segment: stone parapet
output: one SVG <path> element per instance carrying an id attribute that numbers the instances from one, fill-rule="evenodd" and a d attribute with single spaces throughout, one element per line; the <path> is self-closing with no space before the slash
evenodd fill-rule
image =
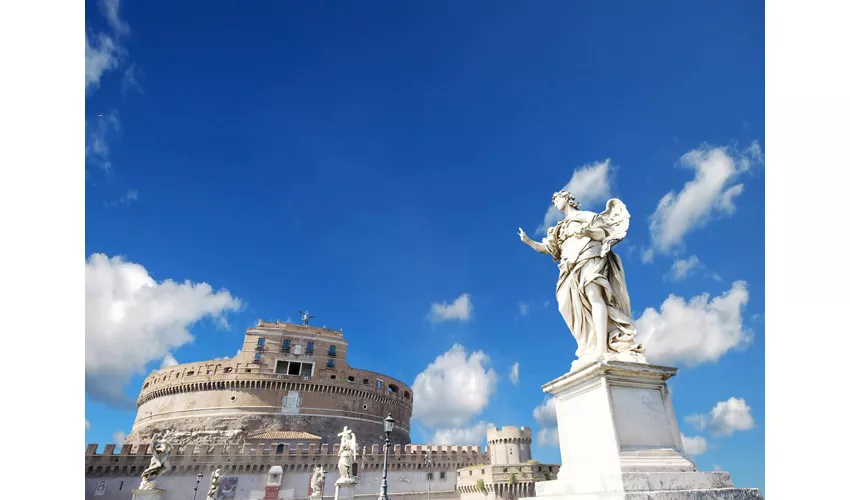
<path id="1" fill-rule="evenodd" d="M 248 443 L 237 446 L 220 445 L 208 446 L 185 445 L 177 447 L 169 460 L 170 474 L 193 473 L 209 471 L 217 467 L 222 468 L 224 473 L 242 473 L 263 472 L 275 465 L 280 465 L 284 471 L 307 471 L 320 464 L 331 470 L 336 467 L 339 444 L 312 444 L 308 446 L 272 443 Z M 395 445 L 390 448 L 388 462 L 390 469 L 421 469 L 424 465 L 424 454 L 430 454 L 434 458 L 436 470 L 451 470 L 488 461 L 487 450 L 477 446 L 418 445 Z M 85 458 L 86 476 L 111 476 L 139 474 L 150 462 L 149 445 L 124 445 L 117 454 L 113 443 L 106 445 L 102 453 L 97 453 L 98 444 L 88 444 Z M 357 464 L 360 470 L 376 470 L 383 465 L 382 447 L 377 445 L 362 448 L 358 456 Z"/>

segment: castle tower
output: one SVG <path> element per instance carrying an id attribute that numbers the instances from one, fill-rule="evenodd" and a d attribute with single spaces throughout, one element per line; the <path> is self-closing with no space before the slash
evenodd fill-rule
<path id="1" fill-rule="evenodd" d="M 500 465 L 523 464 L 532 459 L 531 452 L 532 430 L 527 427 L 505 426 L 500 429 L 495 427 L 487 430 L 487 442 L 491 465 Z"/>

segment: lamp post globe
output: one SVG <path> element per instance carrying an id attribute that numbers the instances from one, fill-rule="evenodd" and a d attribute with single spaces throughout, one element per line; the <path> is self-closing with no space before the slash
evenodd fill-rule
<path id="1" fill-rule="evenodd" d="M 384 420 L 384 427 L 385 437 L 384 454 L 383 475 L 380 494 L 378 500 L 389 500 L 387 493 L 388 454 L 390 442 L 390 435 L 393 429 L 395 421 L 391 416 L 391 414 L 389 414 Z"/>

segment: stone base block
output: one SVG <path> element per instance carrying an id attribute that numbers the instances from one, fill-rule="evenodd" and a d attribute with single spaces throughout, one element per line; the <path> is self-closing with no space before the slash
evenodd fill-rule
<path id="1" fill-rule="evenodd" d="M 166 490 L 157 488 L 143 490 L 137 489 L 132 490 L 133 496 L 133 500 L 160 500 Z"/>
<path id="2" fill-rule="evenodd" d="M 569 485 L 557 480 L 536 483 L 536 498 L 544 497 L 548 500 L 764 500 L 759 489 L 745 489 L 735 488 L 728 473 L 724 472 L 630 472 L 603 477 L 602 491 L 578 493 L 572 492 Z"/>
<path id="3" fill-rule="evenodd" d="M 354 500 L 356 483 L 352 480 L 337 480 L 335 488 L 335 493 L 334 500 Z"/>

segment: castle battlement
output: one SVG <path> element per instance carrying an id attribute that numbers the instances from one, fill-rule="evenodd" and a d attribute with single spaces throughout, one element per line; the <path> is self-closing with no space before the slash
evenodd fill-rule
<path id="1" fill-rule="evenodd" d="M 326 444 L 292 445 L 285 443 L 260 442 L 237 445 L 193 445 L 177 446 L 168 461 L 171 475 L 194 474 L 200 472 L 210 472 L 219 467 L 226 474 L 261 473 L 274 466 L 281 466 L 285 472 L 306 472 L 317 466 L 322 466 L 329 470 L 335 469 L 338 461 L 339 444 Z M 434 470 L 453 471 L 460 468 L 489 461 L 487 450 L 477 446 L 423 445 L 395 445 L 390 448 L 388 464 L 391 470 L 420 470 L 424 465 L 423 455 L 430 454 L 434 461 Z M 101 453 L 97 452 L 98 444 L 87 444 L 85 459 L 86 476 L 109 476 L 138 475 L 149 465 L 151 456 L 149 444 L 137 445 L 125 444 L 116 452 L 116 444 L 107 444 Z M 382 445 L 363 446 L 358 456 L 357 465 L 360 471 L 375 471 L 383 467 Z"/>
<path id="2" fill-rule="evenodd" d="M 235 445 L 218 444 L 214 445 L 192 445 L 176 446 L 171 458 L 186 456 L 196 457 L 200 455 L 207 456 L 258 455 L 288 455 L 321 456 L 331 455 L 336 456 L 339 450 L 339 444 L 335 444 L 331 447 L 327 444 L 316 444 L 312 443 L 306 446 L 299 444 L 292 446 L 288 443 L 264 442 Z M 455 455 L 459 454 L 476 455 L 486 455 L 487 449 L 482 450 L 481 446 L 471 445 L 409 445 L 395 445 L 390 448 L 390 456 L 397 456 L 431 454 Z M 85 457 L 96 457 L 151 456 L 148 444 L 137 445 L 127 444 L 121 445 L 118 454 L 115 451 L 117 444 L 106 444 L 102 452 L 97 454 L 98 444 L 87 444 Z M 371 445 L 370 447 L 364 446 L 358 456 L 367 457 L 371 455 L 376 455 L 383 459 L 382 445 Z M 278 452 L 271 452 L 272 447 L 284 451 Z"/>
<path id="3" fill-rule="evenodd" d="M 497 443 L 508 443 L 512 442 L 531 443 L 532 436 L 532 432 L 530 428 L 525 426 L 518 427 L 514 426 L 504 426 L 501 428 L 495 427 L 487 429 L 487 441 L 490 446 Z"/>

